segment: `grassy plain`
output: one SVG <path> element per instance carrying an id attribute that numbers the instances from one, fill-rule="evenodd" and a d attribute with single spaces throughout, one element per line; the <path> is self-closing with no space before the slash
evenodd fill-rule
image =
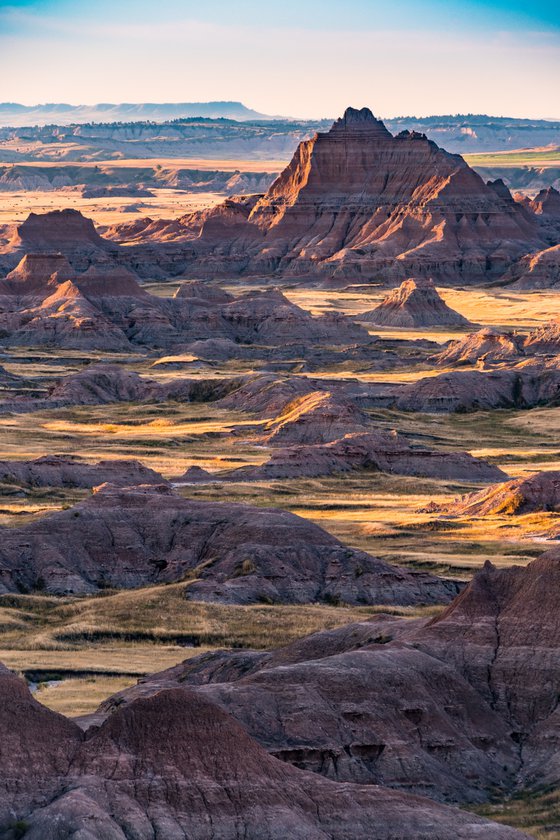
<path id="1" fill-rule="evenodd" d="M 218 647 L 272 647 L 323 628 L 333 627 L 374 614 L 376 610 L 311 605 L 307 607 L 232 607 L 186 601 L 184 583 L 126 592 L 112 592 L 86 599 L 57 599 L 39 595 L 0 596 L 0 661 L 42 683 L 36 694 L 42 702 L 68 714 L 90 713 L 103 697 L 135 681 L 140 675 L 175 664 L 188 656 Z M 554 513 L 520 517 L 444 520 L 424 511 L 429 502 L 447 502 L 481 485 L 361 472 L 326 478 L 227 484 L 227 499 L 288 509 L 315 522 L 349 544 L 400 565 L 467 578 L 488 559 L 499 565 L 528 562 L 547 547 L 538 537 L 559 519 Z M 0 416 L 0 458 L 28 459 L 50 453 L 71 453 L 92 462 L 105 458 L 136 458 L 170 479 L 195 464 L 211 471 L 264 462 L 270 454 L 254 441 L 264 421 L 206 404 L 168 404 L 75 407 Z M 398 430 L 412 442 L 443 450 L 464 449 L 493 463 L 512 476 L 526 475 L 539 469 L 559 469 L 558 409 L 536 409 L 524 412 L 500 411 L 463 415 L 423 415 L 384 410 L 370 411 L 372 427 Z M 448 303 L 474 322 L 525 331 L 557 314 L 559 297 L 553 293 L 517 293 L 499 289 L 441 290 Z M 19 488 L 0 486 L 0 526 L 14 527 L 79 501 L 90 491 L 55 488 Z M 1 360 L 6 369 L 28 378 L 31 389 L 45 390 L 58 376 L 81 369 L 92 355 L 75 352 L 31 351 L 21 348 Z M 250 372 L 248 363 L 232 361 L 220 366 L 204 365 L 189 357 L 174 361 L 151 354 L 113 355 L 112 359 L 139 373 L 163 381 L 178 377 L 222 377 Z M 336 310 L 355 315 L 374 306 L 385 293 L 382 288 L 357 286 L 340 291 L 300 287 L 285 291 L 294 302 L 317 313 Z M 353 363 L 335 371 L 335 377 L 404 382 L 440 372 L 425 362 L 378 373 Z M 440 344 L 465 332 L 411 330 L 375 331 L 387 339 L 429 338 Z M 226 491 L 218 484 L 180 486 L 183 496 L 221 501 Z M 177 283 L 149 287 L 164 296 L 171 294 Z M 230 286 L 237 294 L 250 286 L 238 284 Z M 334 376 L 326 367 L 312 376 Z M 405 615 L 420 611 L 398 610 Z"/>

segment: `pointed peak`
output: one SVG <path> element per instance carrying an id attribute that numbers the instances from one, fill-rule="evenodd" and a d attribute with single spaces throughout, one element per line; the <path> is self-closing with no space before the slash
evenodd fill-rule
<path id="1" fill-rule="evenodd" d="M 390 137 L 392 136 L 383 123 L 375 117 L 370 109 L 366 107 L 359 109 L 348 107 L 345 111 L 343 117 L 336 120 L 331 129 L 331 133 L 350 132 L 365 132 L 376 135 Z"/>

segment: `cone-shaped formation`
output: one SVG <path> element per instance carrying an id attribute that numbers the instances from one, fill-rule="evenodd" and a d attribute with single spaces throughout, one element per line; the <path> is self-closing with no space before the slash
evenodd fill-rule
<path id="1" fill-rule="evenodd" d="M 405 280 L 400 286 L 386 297 L 380 305 L 371 310 L 360 315 L 358 319 L 375 325 L 393 327 L 418 328 L 422 327 L 449 326 L 463 327 L 469 325 L 469 321 L 460 314 L 449 307 L 439 295 L 431 279 L 417 279 Z"/>
<path id="2" fill-rule="evenodd" d="M 14 295 L 18 296 L 37 295 L 45 295 L 45 290 L 73 277 L 75 273 L 64 255 L 59 253 L 26 253 L 16 267 L 7 275 L 5 279 L 0 281 L 0 295 Z"/>
<path id="3" fill-rule="evenodd" d="M 551 216 L 560 218 L 560 192 L 553 187 L 549 187 L 539 192 L 530 203 L 530 207 L 536 214 L 540 215 Z"/>

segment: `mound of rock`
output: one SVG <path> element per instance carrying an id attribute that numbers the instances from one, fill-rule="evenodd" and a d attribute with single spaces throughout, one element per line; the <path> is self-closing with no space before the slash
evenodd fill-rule
<path id="1" fill-rule="evenodd" d="M 547 355 L 556 356 L 560 354 L 560 318 L 556 318 L 530 332 L 525 340 L 524 347 L 527 354 Z"/>
<path id="2" fill-rule="evenodd" d="M 456 371 L 446 372 L 433 377 L 427 377 L 406 385 L 397 391 L 394 403 L 400 410 L 432 413 L 445 412 L 466 412 L 499 408 L 511 408 L 524 409 L 542 405 L 555 405 L 560 399 L 560 370 L 556 359 L 546 364 L 527 359 L 511 368 L 485 371 Z"/>
<path id="3" fill-rule="evenodd" d="M 465 452 L 444 452 L 412 446 L 395 433 L 389 434 L 370 432 L 346 434 L 342 439 L 320 444 L 290 446 L 275 451 L 269 460 L 260 466 L 248 466 L 216 473 L 193 474 L 196 483 L 206 483 L 210 481 L 250 481 L 325 476 L 361 470 L 381 471 L 391 474 L 418 476 L 447 480 L 492 481 L 504 477 L 504 473 L 496 467 Z M 192 480 L 188 472 L 178 482 Z"/>
<path id="4" fill-rule="evenodd" d="M 334 397 L 329 391 L 316 391 L 307 394 L 288 403 L 276 418 L 265 425 L 265 434 L 262 441 L 274 446 L 282 446 L 296 444 L 317 444 L 336 440 L 344 436 L 367 428 L 369 421 L 367 414 L 359 409 L 353 402 Z"/>
<path id="5" fill-rule="evenodd" d="M 560 507 L 560 471 L 544 471 L 528 477 L 497 484 L 481 491 L 469 494 L 450 504 L 433 508 L 454 516 L 464 516 L 519 515 L 541 511 L 558 511 Z"/>
<path id="6" fill-rule="evenodd" d="M 367 331 L 345 316 L 335 313 L 312 317 L 310 313 L 293 303 L 278 289 L 248 292 L 223 307 L 222 314 L 225 321 L 235 329 L 236 340 L 246 343 L 259 342 L 265 344 L 301 341 L 306 343 L 317 342 L 332 344 L 362 340 L 370 340 Z"/>
<path id="7" fill-rule="evenodd" d="M 51 254 L 47 253 L 41 254 L 27 253 L 13 270 L 9 272 L 4 280 L 0 280 L 0 296 L 13 296 L 17 298 L 29 296 L 43 298 L 54 290 L 59 283 L 72 278 L 74 273 L 65 256 L 59 253 Z"/>
<path id="8" fill-rule="evenodd" d="M 406 280 L 396 289 L 384 298 L 382 302 L 375 308 L 359 315 L 359 320 L 379 326 L 401 328 L 444 327 L 463 327 L 471 325 L 468 320 L 446 304 L 438 293 L 432 280 L 428 278 L 415 278 Z"/>
<path id="9" fill-rule="evenodd" d="M 513 287 L 520 289 L 541 289 L 556 288 L 560 286 L 560 245 L 556 245 L 523 257 L 512 269 L 507 276 L 515 281 Z"/>
<path id="10" fill-rule="evenodd" d="M 512 360 L 524 355 L 524 337 L 512 332 L 502 332 L 490 327 L 486 327 L 476 332 L 468 335 L 463 338 L 450 342 L 444 350 L 432 357 L 438 366 L 445 367 L 468 365 L 483 365 Z"/>
<path id="11" fill-rule="evenodd" d="M 85 463 L 78 459 L 63 455 L 47 455 L 31 461 L 0 461 L 0 483 L 16 484 L 29 487 L 60 487 L 91 488 L 110 481 L 113 485 L 127 486 L 138 484 L 166 484 L 161 475 L 135 460 L 103 460 L 93 464 Z"/>
<path id="12" fill-rule="evenodd" d="M 0 831 L 7 840 L 16 838 L 23 828 L 29 840 L 58 840 L 62 837 L 151 840 L 155 832 L 171 840 L 178 837 L 266 840 L 326 838 L 333 840 L 358 840 L 368 835 L 373 824 L 377 840 L 390 840 L 398 835 L 425 840 L 469 840 L 475 836 L 498 840 L 514 840 L 523 836 L 519 832 L 429 800 L 381 788 L 339 784 L 303 772 L 269 755 L 233 718 L 211 700 L 185 689 L 170 689 L 125 705 L 98 728 L 84 734 L 77 725 L 37 703 L 17 676 L 4 671 L 0 675 L 0 737 L 7 753 L 0 769 Z"/>
<path id="13" fill-rule="evenodd" d="M 112 350 L 130 349 L 130 344 L 161 348 L 184 347 L 193 342 L 210 340 L 244 346 L 268 348 L 300 343 L 304 351 L 311 346 L 329 348 L 351 343 L 370 341 L 367 331 L 345 316 L 336 313 L 313 317 L 311 313 L 292 303 L 279 290 L 255 291 L 234 298 L 218 287 L 199 283 L 184 284 L 172 299 L 151 295 L 139 284 L 137 275 L 126 268 L 110 264 L 93 265 L 81 273 L 71 270 L 64 257 L 46 255 L 42 257 L 26 256 L 19 265 L 0 285 L 0 325 L 5 343 L 51 344 L 55 346 Z"/>
<path id="14" fill-rule="evenodd" d="M 0 591 L 32 590 L 40 586 L 52 593 L 91 593 L 105 587 L 128 588 L 193 578 L 185 593 L 192 598 L 230 603 L 309 603 L 332 600 L 351 603 L 435 603 L 449 600 L 458 591 L 458 583 L 399 569 L 361 552 L 349 549 L 319 527 L 288 512 L 235 504 L 202 502 L 183 499 L 165 487 L 142 486 L 125 489 L 103 484 L 91 497 L 73 507 L 18 528 L 3 529 L 0 550 Z"/>
<path id="15" fill-rule="evenodd" d="M 74 269 L 80 271 L 95 263 L 114 263 L 120 247 L 102 238 L 97 231 L 92 220 L 84 217 L 79 211 L 72 209 L 50 211 L 43 214 L 30 213 L 26 220 L 16 226 L 8 246 L 4 247 L 0 262 L 13 266 L 25 253 L 42 254 L 62 253 L 69 261 Z"/>
<path id="16" fill-rule="evenodd" d="M 560 219 L 560 192 L 551 186 L 544 188 L 531 200 L 530 205 L 532 211 L 538 215 L 551 216 Z"/>
<path id="17" fill-rule="evenodd" d="M 550 552 L 527 566 L 498 569 L 488 563 L 443 613 L 432 619 L 405 620 L 384 616 L 315 635 L 267 654 L 247 651 L 208 653 L 145 679 L 101 706 L 103 715 L 169 687 L 182 686 L 212 700 L 233 715 L 270 753 L 296 766 L 340 781 L 381 784 L 455 802 L 479 802 L 528 787 L 555 783 L 559 773 L 557 707 L 560 684 L 560 637 L 557 619 L 560 584 L 559 552 Z"/>
<path id="18" fill-rule="evenodd" d="M 174 295 L 175 299 L 199 300 L 206 303 L 217 304 L 223 304 L 230 303 L 234 300 L 234 296 L 215 284 L 208 283 L 203 281 L 189 281 L 182 283 L 176 291 Z"/>
<path id="19" fill-rule="evenodd" d="M 22 323 L 10 334 L 8 342 L 11 346 L 50 346 L 62 349 L 83 349 L 102 350 L 110 352 L 131 349 L 130 344 L 123 332 L 102 314 L 103 313 L 83 295 L 79 287 L 70 279 L 56 286 L 52 293 L 36 306 L 28 309 L 23 314 Z"/>

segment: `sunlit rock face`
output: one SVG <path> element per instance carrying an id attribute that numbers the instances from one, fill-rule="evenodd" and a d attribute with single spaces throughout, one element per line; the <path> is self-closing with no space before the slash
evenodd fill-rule
<path id="1" fill-rule="evenodd" d="M 501 275 L 512 260 L 540 246 L 543 241 L 537 220 L 532 212 L 515 201 L 503 183 L 485 184 L 460 156 L 448 153 L 419 133 L 405 131 L 394 137 L 368 109 L 349 109 L 329 130 L 299 144 L 292 160 L 264 195 L 255 201 L 229 201 L 211 210 L 182 218 L 186 237 L 190 229 L 197 261 L 218 270 L 225 268 L 251 273 L 278 271 L 294 275 L 317 272 L 345 276 L 369 276 L 401 281 L 410 275 L 431 276 L 438 280 L 472 282 Z"/>

